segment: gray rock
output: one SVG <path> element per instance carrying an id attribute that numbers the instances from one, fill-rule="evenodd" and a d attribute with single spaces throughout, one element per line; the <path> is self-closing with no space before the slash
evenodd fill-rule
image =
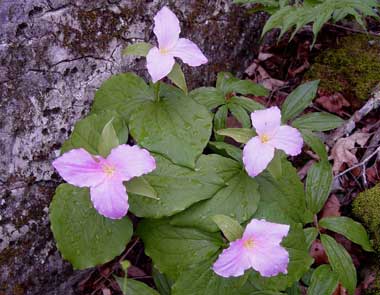
<path id="1" fill-rule="evenodd" d="M 165 4 L 169 5 L 181 20 L 183 35 L 196 42 L 209 58 L 209 64 L 196 69 L 184 67 L 190 88 L 212 84 L 218 71 L 227 70 L 240 73 L 249 63 L 257 46 L 264 17 L 260 15 L 248 15 L 243 8 L 232 5 L 230 1 L 216 0 L 212 1 L 202 0 L 161 1 L 103 0 L 92 1 L 80 0 L 0 0 L 0 201 L 0 294 L 74 294 L 76 285 L 86 272 L 73 271 L 69 263 L 62 261 L 55 247 L 48 220 L 48 207 L 56 186 L 61 181 L 51 166 L 52 160 L 58 155 L 61 144 L 69 135 L 75 122 L 88 113 L 96 89 L 111 75 L 122 72 L 134 71 L 146 77 L 145 60 L 122 56 L 121 51 L 128 44 L 141 40 L 156 42 L 152 30 L 152 19 L 157 10 Z"/>

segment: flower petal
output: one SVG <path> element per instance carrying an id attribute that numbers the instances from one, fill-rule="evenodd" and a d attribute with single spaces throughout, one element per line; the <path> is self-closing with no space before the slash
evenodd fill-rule
<path id="1" fill-rule="evenodd" d="M 288 234 L 290 226 L 286 224 L 281 224 L 269 222 L 263 219 L 260 220 L 256 219 L 252 219 L 252 221 L 247 225 L 243 235 L 243 239 L 251 238 L 255 241 L 259 243 L 268 243 L 272 245 L 272 246 L 279 245 L 284 237 Z"/>
<path id="2" fill-rule="evenodd" d="M 258 244 L 257 247 L 253 247 L 251 254 L 249 257 L 252 268 L 259 272 L 261 276 L 268 277 L 275 276 L 281 273 L 287 274 L 287 269 L 289 262 L 289 256 L 288 252 L 284 248 L 280 246 L 266 247 L 260 247 Z"/>
<path id="3" fill-rule="evenodd" d="M 243 162 L 246 170 L 248 174 L 252 177 L 254 177 L 261 173 L 268 165 L 274 156 L 274 147 L 267 143 L 262 143 L 258 136 L 256 136 L 249 140 L 245 146 L 243 150 Z"/>
<path id="4" fill-rule="evenodd" d="M 201 51 L 196 44 L 189 40 L 181 37 L 172 50 L 170 50 L 170 53 L 176 57 L 180 58 L 184 62 L 189 65 L 195 67 L 207 63 L 208 60 Z"/>
<path id="5" fill-rule="evenodd" d="M 122 144 L 112 150 L 107 158 L 107 162 L 111 163 L 116 169 L 116 172 L 121 176 L 121 180 L 126 181 L 131 179 L 131 178 L 143 175 L 152 171 L 156 168 L 156 163 L 154 157 L 145 149 L 143 149 L 136 145 L 132 146 L 126 144 Z"/>
<path id="6" fill-rule="evenodd" d="M 212 267 L 214 272 L 220 276 L 225 277 L 235 277 L 243 275 L 245 270 L 251 267 L 249 258 L 247 257 L 245 248 L 244 248 L 242 240 L 237 240 L 230 243 L 230 246 L 221 253 L 216 261 Z"/>
<path id="7" fill-rule="evenodd" d="M 99 185 L 95 187 L 91 187 L 90 190 L 91 200 L 96 210 L 102 215 L 108 218 L 115 219 L 119 219 L 123 217 L 127 214 L 129 206 L 128 201 L 128 196 L 126 192 L 126 189 L 122 182 L 118 181 L 113 181 L 111 177 Z"/>
<path id="8" fill-rule="evenodd" d="M 170 54 L 161 54 L 158 48 L 156 47 L 155 47 L 149 50 L 147 57 L 147 67 L 148 71 L 152 78 L 152 81 L 155 83 L 166 76 L 170 73 L 173 67 L 175 62 L 174 57 Z"/>
<path id="9" fill-rule="evenodd" d="M 258 110 L 252 113 L 251 112 L 251 117 L 252 125 L 256 130 L 257 134 L 260 135 L 267 134 L 265 135 L 269 136 L 273 135 L 280 126 L 281 122 L 281 112 L 279 108 L 277 107 L 270 107 L 270 108 L 262 110 Z"/>
<path id="10" fill-rule="evenodd" d="M 172 48 L 178 40 L 180 32 L 181 31 L 179 21 L 175 14 L 167 7 L 165 6 L 155 15 L 154 19 L 155 25 L 153 30 L 158 40 L 159 48 L 163 48 L 168 49 Z"/>
<path id="11" fill-rule="evenodd" d="M 283 150 L 287 154 L 293 156 L 297 155 L 301 153 L 303 144 L 303 140 L 302 136 L 299 131 L 295 128 L 288 126 L 284 125 L 279 127 L 276 133 L 273 137 L 268 143 L 272 144 L 275 148 Z"/>
<path id="12" fill-rule="evenodd" d="M 55 168 L 64 180 L 69 183 L 76 186 L 81 187 L 86 187 L 95 186 L 102 182 L 106 177 L 106 176 L 101 167 L 102 158 L 93 156 L 82 148 L 78 149 L 74 149 L 64 154 L 58 158 L 52 163 Z"/>

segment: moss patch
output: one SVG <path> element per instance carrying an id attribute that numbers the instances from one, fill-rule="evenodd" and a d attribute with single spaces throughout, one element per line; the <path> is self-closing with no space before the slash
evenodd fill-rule
<path id="1" fill-rule="evenodd" d="M 357 99 L 364 100 L 368 98 L 371 91 L 380 80 L 380 38 L 368 37 L 365 35 L 361 34 L 342 38 L 339 43 L 339 48 L 326 50 L 316 58 L 314 63 L 306 75 L 306 80 L 320 79 L 322 88 L 328 91 L 335 92 L 340 92 L 351 102 Z"/>

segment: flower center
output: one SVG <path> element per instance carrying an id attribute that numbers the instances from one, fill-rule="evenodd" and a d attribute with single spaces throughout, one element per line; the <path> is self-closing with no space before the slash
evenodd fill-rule
<path id="1" fill-rule="evenodd" d="M 112 176 L 115 171 L 116 170 L 114 166 L 108 164 L 104 164 L 102 167 L 103 172 L 106 174 L 108 175 L 106 176 Z"/>
<path id="2" fill-rule="evenodd" d="M 160 54 L 165 55 L 169 53 L 169 50 L 166 48 L 160 48 L 159 50 Z"/>
<path id="3" fill-rule="evenodd" d="M 267 143 L 270 139 L 268 135 L 264 134 L 260 136 L 260 139 L 262 143 Z"/>
<path id="4" fill-rule="evenodd" d="M 250 238 L 250 239 L 245 240 L 243 244 L 246 249 L 252 249 L 254 247 L 254 243 L 253 239 Z"/>

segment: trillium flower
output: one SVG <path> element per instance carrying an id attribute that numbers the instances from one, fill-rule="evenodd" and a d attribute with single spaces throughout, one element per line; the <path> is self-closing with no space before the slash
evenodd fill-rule
<path id="1" fill-rule="evenodd" d="M 255 111 L 251 115 L 252 126 L 256 129 L 257 136 L 250 139 L 245 146 L 243 150 L 243 161 L 246 171 L 251 177 L 255 177 L 263 171 L 274 157 L 275 149 L 279 149 L 283 151 L 288 155 L 294 156 L 300 154 L 303 146 L 303 140 L 299 131 L 292 127 L 285 125 L 281 125 L 281 110 L 277 107 L 272 107 L 267 109 Z"/>
<path id="2" fill-rule="evenodd" d="M 184 38 L 179 38 L 180 30 L 181 32 L 179 21 L 175 14 L 170 9 L 165 6 L 158 12 L 154 18 L 155 25 L 153 30 L 158 40 L 158 47 L 154 47 L 148 52 L 147 59 L 147 65 L 148 71 L 151 76 L 154 83 L 168 75 L 171 71 L 175 63 L 174 57 L 177 57 L 187 64 L 194 67 L 204 64 L 208 61 L 196 44 L 189 40 Z"/>
<path id="3" fill-rule="evenodd" d="M 128 202 L 128 196 L 123 182 L 150 172 L 156 168 L 155 160 L 148 151 L 137 146 L 132 146 L 124 144 L 113 149 L 106 159 L 100 156 L 93 156 L 82 148 L 78 149 L 74 149 L 64 154 L 53 162 L 53 165 L 65 181 L 75 186 L 82 187 L 90 187 L 91 200 L 96 210 L 103 216 L 113 219 L 119 219 L 126 215 L 129 207 Z"/>
<path id="4" fill-rule="evenodd" d="M 280 224 L 268 222 L 264 220 L 253 219 L 247 226 L 243 234 L 243 237 L 230 243 L 229 247 L 222 252 L 212 267 L 215 273 L 223 277 L 235 277 L 243 275 L 246 270 L 252 268 L 260 273 L 261 276 L 268 277 L 275 276 L 281 273 L 287 274 L 287 269 L 289 261 L 289 254 L 280 244 L 282 240 L 289 233 L 289 225 Z"/>

